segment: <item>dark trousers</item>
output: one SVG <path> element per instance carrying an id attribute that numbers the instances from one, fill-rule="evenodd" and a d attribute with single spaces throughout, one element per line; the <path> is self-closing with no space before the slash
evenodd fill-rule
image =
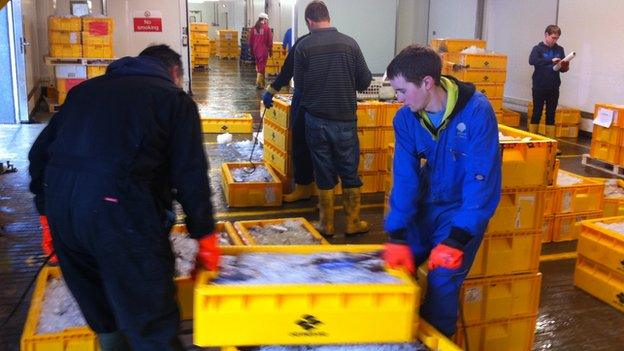
<path id="1" fill-rule="evenodd" d="M 311 146 L 310 150 L 314 167 L 316 182 L 319 189 L 324 190 L 333 189 L 337 183 L 337 178 L 339 175 L 343 188 L 356 188 L 361 187 L 362 183 L 357 172 L 359 163 L 359 143 L 356 121 L 338 121 L 319 118 L 307 113 L 305 115 L 307 144 Z"/>
<path id="2" fill-rule="evenodd" d="M 559 95 L 559 89 L 558 88 L 554 89 L 532 89 L 533 104 L 533 108 L 532 115 L 530 122 L 532 124 L 539 124 L 544 104 L 546 105 L 546 125 L 555 125 L 555 114 L 558 103 Z"/>
<path id="3" fill-rule="evenodd" d="M 313 166 L 310 150 L 306 141 L 305 112 L 300 107 L 300 103 L 301 99 L 299 95 L 296 91 L 292 98 L 291 107 L 291 118 L 290 122 L 292 135 L 291 141 L 292 153 L 292 158 L 294 173 L 294 180 L 296 184 L 303 185 L 308 185 L 314 181 Z"/>
<path id="4" fill-rule="evenodd" d="M 179 321 L 179 313 L 175 298 L 174 271 L 174 259 L 168 237 L 168 230 L 158 214 L 153 199 L 140 184 L 119 184 L 123 181 L 109 176 L 101 176 L 52 167 L 48 167 L 46 174 L 46 208 L 53 239 L 53 243 L 65 281 L 78 303 L 90 327 L 97 333 L 124 332 L 133 351 L 164 350 L 183 350 L 177 336 Z"/>

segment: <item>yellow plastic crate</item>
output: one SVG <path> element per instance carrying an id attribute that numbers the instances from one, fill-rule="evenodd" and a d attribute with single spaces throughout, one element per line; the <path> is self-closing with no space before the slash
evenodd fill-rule
<path id="1" fill-rule="evenodd" d="M 542 229 L 542 243 L 552 242 L 553 233 L 554 227 L 554 215 L 549 215 L 551 216 L 545 216 L 543 220 Z"/>
<path id="2" fill-rule="evenodd" d="M 85 45 L 97 45 L 112 46 L 113 44 L 113 38 L 112 33 L 109 35 L 97 35 L 89 34 L 91 33 L 84 31 L 86 32 L 82 32 L 82 43 Z"/>
<path id="3" fill-rule="evenodd" d="M 233 207 L 245 207 L 260 206 L 264 207 L 271 206 L 281 206 L 282 202 L 282 185 L 278 176 L 273 172 L 272 168 L 267 166 L 264 162 L 254 163 L 256 167 L 265 166 L 274 180 L 270 182 L 235 182 L 230 171 L 236 168 L 249 167 L 252 165 L 248 162 L 239 162 L 237 163 L 223 163 L 221 168 L 222 170 L 222 176 L 223 188 L 228 206 Z"/>
<path id="4" fill-rule="evenodd" d="M 416 339 L 431 350 L 440 351 L 459 351 L 463 350 L 460 348 L 448 338 L 423 319 L 419 319 L 419 322 L 415 326 L 414 334 L 416 335 Z M 232 346 L 228 346 L 220 348 L 221 351 L 239 351 L 239 348 Z"/>
<path id="5" fill-rule="evenodd" d="M 218 30 L 217 33 L 220 42 L 221 41 L 226 41 L 237 42 L 238 40 L 238 31 L 234 30 Z"/>
<path id="6" fill-rule="evenodd" d="M 590 219 L 598 218 L 602 217 L 602 210 L 584 213 L 577 213 L 558 215 L 554 215 L 553 238 L 553 242 L 569 241 L 578 239 L 581 228 L 580 222 Z"/>
<path id="7" fill-rule="evenodd" d="M 360 149 L 367 150 L 372 150 L 377 148 L 378 134 L 378 129 L 373 127 L 371 128 L 358 128 L 357 133 L 358 133 L 359 145 Z"/>
<path id="8" fill-rule="evenodd" d="M 373 127 L 382 126 L 384 123 L 382 110 L 378 101 L 362 101 L 357 103 L 357 108 L 356 112 L 357 116 L 357 127 Z"/>
<path id="9" fill-rule="evenodd" d="M 488 98 L 489 101 L 494 111 L 502 111 L 503 107 L 503 99 L 501 98 Z"/>
<path id="10" fill-rule="evenodd" d="M 103 75 L 106 73 L 107 66 L 87 66 L 87 76 L 89 79 L 92 78 Z"/>
<path id="11" fill-rule="evenodd" d="M 602 227 L 596 223 L 613 223 L 624 222 L 624 216 L 596 219 L 581 222 L 581 230 L 578 242 L 577 250 L 579 254 L 612 270 L 624 276 L 624 234 Z"/>
<path id="12" fill-rule="evenodd" d="M 607 217 L 624 216 L 624 197 L 613 197 L 611 198 L 603 197 L 603 217 Z M 592 180 L 603 184 L 609 179 L 602 178 L 589 178 Z M 618 188 L 624 188 L 624 180 L 620 179 L 616 180 Z"/>
<path id="13" fill-rule="evenodd" d="M 394 143 L 395 141 L 394 129 L 389 127 L 380 127 L 379 131 L 377 135 L 378 140 L 376 141 L 377 145 L 377 149 L 378 148 L 385 151 L 390 143 Z"/>
<path id="14" fill-rule="evenodd" d="M 531 140 L 527 142 L 517 141 L 501 141 L 500 143 L 502 154 L 502 187 L 507 188 L 522 187 L 543 186 L 552 185 L 555 175 L 554 171 L 556 156 L 557 142 L 551 139 L 499 124 L 499 129 L 504 135 L 523 138 L 530 136 Z"/>
<path id="15" fill-rule="evenodd" d="M 112 36 L 114 27 L 114 19 L 109 17 L 81 17 L 82 21 L 82 30 L 89 33 L 91 35 Z"/>
<path id="16" fill-rule="evenodd" d="M 566 186 L 555 186 L 555 197 L 553 203 L 553 213 L 557 214 L 572 213 L 595 211 L 602 211 L 603 205 L 604 184 L 594 181 L 589 178 L 585 177 L 562 170 L 558 173 L 576 177 L 582 179 L 582 183 Z"/>
<path id="17" fill-rule="evenodd" d="M 238 221 L 234 223 L 234 227 L 240 236 L 244 244 L 250 246 L 258 245 L 249 231 L 249 228 L 257 226 L 264 226 L 274 224 L 278 225 L 288 220 L 293 220 L 301 222 L 303 226 L 311 235 L 313 237 L 319 241 L 319 244 L 326 245 L 331 245 L 312 225 L 309 221 L 302 217 L 297 218 L 291 218 L 269 219 L 258 220 Z"/>
<path id="18" fill-rule="evenodd" d="M 557 125 L 556 128 L 556 137 L 578 138 L 579 129 L 579 126 L 580 125 L 577 124 L 573 125 Z"/>
<path id="19" fill-rule="evenodd" d="M 504 320 L 471 326 L 466 327 L 466 330 L 460 326 L 457 331 L 454 341 L 464 349 L 487 351 L 512 351 L 531 350 L 533 346 L 536 323 L 536 316 Z M 469 343 L 468 347 L 464 346 L 467 341 Z"/>
<path id="20" fill-rule="evenodd" d="M 498 233 L 526 231 L 537 231 L 541 229 L 544 210 L 545 192 L 543 188 L 534 188 L 503 189 L 501 193 L 501 199 L 492 218 L 490 220 L 487 228 L 486 233 Z"/>
<path id="21" fill-rule="evenodd" d="M 385 151 L 376 150 L 372 151 L 361 151 L 360 154 L 359 168 L 357 169 L 361 172 L 386 171 L 386 160 L 387 156 Z"/>
<path id="22" fill-rule="evenodd" d="M 494 69 L 507 70 L 507 55 L 499 53 L 459 53 L 459 63 L 464 66 L 470 67 L 471 68 Z"/>
<path id="23" fill-rule="evenodd" d="M 61 272 L 59 267 L 45 266 L 38 276 L 22 334 L 20 344 L 21 351 L 95 351 L 99 350 L 99 344 L 95 333 L 87 326 L 68 328 L 60 332 L 54 333 L 38 334 L 37 329 L 44 298 L 47 282 L 52 279 L 61 277 Z"/>
<path id="24" fill-rule="evenodd" d="M 384 123 L 382 124 L 385 126 L 393 126 L 393 120 L 395 116 L 399 109 L 403 107 L 403 103 L 393 102 L 387 102 L 382 105 L 384 118 L 383 116 Z"/>
<path id="25" fill-rule="evenodd" d="M 109 45 L 89 45 L 83 44 L 83 56 L 87 58 L 113 58 L 113 47 Z"/>
<path id="26" fill-rule="evenodd" d="M 195 52 L 194 54 L 196 58 L 201 59 L 209 59 L 210 55 L 210 53 L 208 52 Z"/>
<path id="27" fill-rule="evenodd" d="M 480 92 L 489 98 L 504 98 L 504 83 L 475 83 L 476 90 Z"/>
<path id="28" fill-rule="evenodd" d="M 475 83 L 504 83 L 506 80 L 506 70 L 485 69 L 481 69 L 463 68 L 458 65 L 453 65 L 452 63 L 446 62 L 445 65 L 445 72 L 448 74 L 453 76 L 462 81 L 470 82 Z"/>
<path id="29" fill-rule="evenodd" d="M 623 141 L 624 129 L 613 126 L 609 128 L 606 128 L 598 125 L 594 125 L 592 133 L 592 143 L 593 141 L 615 145 L 621 145 L 622 141 Z"/>
<path id="30" fill-rule="evenodd" d="M 613 112 L 613 121 L 611 126 L 620 127 L 624 127 L 624 105 L 609 104 L 601 103 L 595 104 L 594 116 L 594 120 L 601 109 L 609 110 Z"/>
<path id="31" fill-rule="evenodd" d="M 473 278 L 490 276 L 512 274 L 537 272 L 539 265 L 539 259 L 542 234 L 541 229 L 535 232 L 517 233 L 493 234 L 486 234 L 478 251 L 473 264 L 469 272 L 468 277 Z"/>
<path id="32" fill-rule="evenodd" d="M 465 280 L 460 293 L 460 301 L 463 313 L 463 321 L 468 326 L 503 319 L 533 316 L 538 313 L 542 273 L 529 273 L 527 274 L 509 275 Z"/>
<path id="33" fill-rule="evenodd" d="M 81 44 L 81 32 L 56 31 L 48 31 L 49 44 Z"/>
<path id="34" fill-rule="evenodd" d="M 287 94 L 279 94 L 273 97 L 273 107 L 269 109 L 265 110 L 264 104 L 260 100 L 260 109 L 261 117 L 264 112 L 264 118 L 269 120 L 284 129 L 288 129 L 290 122 L 290 113 L 291 105 L 290 100 L 293 95 Z"/>
<path id="35" fill-rule="evenodd" d="M 56 79 L 56 88 L 59 93 L 65 93 L 69 92 L 72 88 L 80 84 L 86 80 L 87 79 L 81 78 L 68 78 L 66 79 Z"/>
<path id="36" fill-rule="evenodd" d="M 50 16 L 48 19 L 48 31 L 59 31 L 80 32 L 82 29 L 82 23 L 80 17 L 63 17 Z"/>
<path id="37" fill-rule="evenodd" d="M 291 175 L 291 165 L 289 156 L 285 153 L 279 150 L 271 144 L 265 142 L 263 152 L 263 158 L 266 163 L 276 170 L 276 172 L 282 176 L 287 176 Z"/>
<path id="38" fill-rule="evenodd" d="M 574 275 L 574 285 L 585 291 L 604 302 L 605 302 L 624 313 L 624 298 L 622 298 L 624 291 L 624 275 L 614 271 L 598 263 L 588 259 L 579 253 L 577 258 Z"/>
<path id="39" fill-rule="evenodd" d="M 202 130 L 203 133 L 253 133 L 253 119 L 250 113 L 242 113 L 229 118 L 217 117 L 206 117 L 202 116 L 201 120 Z"/>
<path id="40" fill-rule="evenodd" d="M 210 285 L 211 273 L 200 273 L 195 290 L 194 344 L 203 347 L 217 346 L 276 345 L 349 343 L 409 342 L 412 338 L 416 314 L 416 302 L 420 300 L 420 288 L 405 271 L 387 271 L 400 280 L 400 284 L 290 284 L 268 285 Z M 263 246 L 222 248 L 223 255 L 234 255 L 246 253 L 279 253 L 308 254 L 328 252 L 345 252 L 360 253 L 381 250 L 381 245 L 308 245 L 304 246 Z M 308 324 L 300 322 L 313 319 L 319 322 L 314 328 L 306 328 Z M 240 330 L 244 324 L 244 333 Z"/>
<path id="41" fill-rule="evenodd" d="M 384 187 L 383 189 L 387 196 L 391 193 L 393 182 L 393 177 L 391 173 L 386 173 L 386 175 L 384 178 Z"/>
<path id="42" fill-rule="evenodd" d="M 192 32 L 208 32 L 210 28 L 210 24 L 209 23 L 193 22 L 189 24 L 189 27 Z"/>
<path id="43" fill-rule="evenodd" d="M 62 58 L 79 58 L 83 56 L 83 48 L 81 44 L 51 44 L 50 47 L 50 53 L 49 53 L 51 57 Z"/>
<path id="44" fill-rule="evenodd" d="M 592 141 L 590 149 L 590 156 L 597 159 L 613 164 L 617 164 L 620 159 L 620 155 L 621 149 L 619 146 L 597 141 Z"/>
<path id="45" fill-rule="evenodd" d="M 282 128 L 277 125 L 273 123 L 269 119 L 265 119 L 263 123 L 263 132 L 264 142 L 268 142 L 270 143 L 281 151 L 288 154 L 290 150 L 291 138 L 291 131 L 287 129 Z"/>
<path id="46" fill-rule="evenodd" d="M 568 107 L 562 105 L 558 105 L 556 109 L 555 116 L 555 125 L 568 124 L 579 124 L 581 116 L 580 110 Z M 528 116 L 529 120 L 532 117 L 533 105 L 532 101 L 528 101 Z M 544 106 L 542 110 L 542 114 L 540 120 L 540 124 L 545 125 L 546 117 L 546 110 Z"/>
<path id="47" fill-rule="evenodd" d="M 387 170 L 388 172 L 392 172 L 393 166 L 393 158 L 395 150 L 395 143 L 393 142 L 394 143 L 389 143 L 387 147 Z"/>
<path id="48" fill-rule="evenodd" d="M 486 41 L 478 39 L 472 39 L 450 38 L 435 38 L 431 40 L 431 46 L 435 51 L 442 52 L 460 52 L 468 47 L 473 46 L 485 49 L 486 45 Z"/>
<path id="49" fill-rule="evenodd" d="M 209 53 L 210 51 L 210 46 L 208 45 L 201 45 L 197 44 L 192 46 L 193 50 L 196 53 Z"/>
<path id="50" fill-rule="evenodd" d="M 503 108 L 502 111 L 502 118 L 503 119 L 498 122 L 511 127 L 518 127 L 520 124 L 520 113 L 518 112 Z"/>
<path id="51" fill-rule="evenodd" d="M 176 286 L 176 297 L 180 311 L 180 316 L 182 320 L 188 320 L 193 318 L 193 293 L 195 280 L 190 277 L 179 277 L 174 279 Z M 228 235 L 233 245 L 237 245 L 242 246 L 243 244 L 232 224 L 232 223 L 225 221 L 220 221 L 215 224 L 215 231 L 220 232 L 226 232 Z M 171 233 L 174 234 L 187 233 L 188 231 L 185 224 L 177 224 L 172 227 Z"/>
<path id="52" fill-rule="evenodd" d="M 67 96 L 67 93 L 65 92 L 59 92 L 58 95 L 58 99 L 57 101 L 58 105 L 62 105 L 65 101 Z"/>

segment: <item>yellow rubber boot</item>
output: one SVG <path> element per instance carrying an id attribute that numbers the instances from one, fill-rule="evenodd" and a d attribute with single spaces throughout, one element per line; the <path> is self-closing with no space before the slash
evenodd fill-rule
<path id="1" fill-rule="evenodd" d="M 256 81 L 256 85 L 257 89 L 264 89 L 265 84 L 264 74 L 260 73 L 257 73 Z"/>
<path id="2" fill-rule="evenodd" d="M 325 237 L 332 237 L 334 234 L 334 188 L 329 190 L 319 190 L 319 221 L 313 223 L 314 227 Z"/>
<path id="3" fill-rule="evenodd" d="M 345 211 L 347 223 L 345 233 L 348 236 L 369 232 L 370 227 L 366 221 L 360 220 L 361 198 L 361 192 L 360 188 L 344 188 L 342 197 L 344 209 Z"/>
<path id="4" fill-rule="evenodd" d="M 312 183 L 305 185 L 295 184 L 295 189 L 291 193 L 283 195 L 283 201 L 288 203 L 293 202 L 300 200 L 307 200 L 311 198 L 314 189 L 316 185 L 313 181 Z"/>
<path id="5" fill-rule="evenodd" d="M 531 133 L 537 134 L 538 133 L 539 125 L 537 124 L 529 124 L 528 127 L 528 132 Z"/>
<path id="6" fill-rule="evenodd" d="M 549 138 L 553 138 L 554 140 L 556 133 L 556 126 L 552 125 L 546 125 L 545 130 L 545 136 Z"/>

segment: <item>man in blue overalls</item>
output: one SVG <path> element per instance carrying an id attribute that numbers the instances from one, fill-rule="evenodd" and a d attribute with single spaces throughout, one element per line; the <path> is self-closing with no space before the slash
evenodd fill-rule
<path id="1" fill-rule="evenodd" d="M 396 141 L 393 171 L 393 188 L 390 198 L 390 211 L 386 219 L 384 228 L 391 238 L 385 247 L 384 258 L 389 267 L 405 267 L 410 271 L 428 259 L 428 290 L 420 312 L 422 316 L 448 337 L 455 333 L 460 288 L 472 264 L 488 223 L 500 200 L 501 184 L 501 158 L 499 146 L 497 121 L 491 105 L 485 96 L 476 91 L 473 84 L 461 82 L 452 77 L 441 75 L 441 59 L 431 48 L 415 45 L 406 48 L 392 60 L 387 69 L 388 78 L 404 106 L 396 114 L 393 121 Z"/>

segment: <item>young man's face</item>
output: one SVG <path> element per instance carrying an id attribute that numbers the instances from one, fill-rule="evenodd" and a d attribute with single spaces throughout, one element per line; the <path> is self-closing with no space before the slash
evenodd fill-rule
<path id="1" fill-rule="evenodd" d="M 551 34 L 545 33 L 544 43 L 548 46 L 551 47 L 555 45 L 560 36 L 559 34 Z"/>
<path id="2" fill-rule="evenodd" d="M 412 112 L 423 111 L 429 102 L 429 93 L 427 87 L 426 80 L 428 79 L 432 80 L 430 76 L 425 77 L 419 86 L 406 80 L 402 75 L 399 75 L 389 81 L 396 92 L 398 101 L 403 103 L 404 106 L 408 106 Z"/>

